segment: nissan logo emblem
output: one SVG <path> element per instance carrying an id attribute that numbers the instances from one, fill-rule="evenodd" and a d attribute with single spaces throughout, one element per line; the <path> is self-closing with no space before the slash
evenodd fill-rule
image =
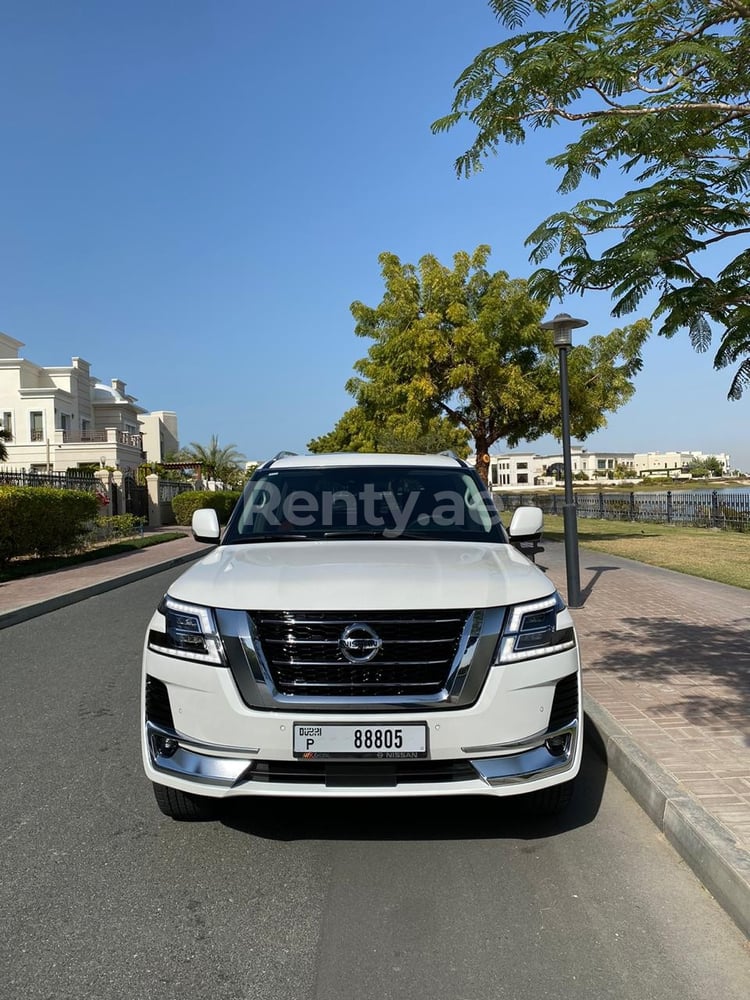
<path id="1" fill-rule="evenodd" d="M 355 622 L 347 626 L 342 633 L 339 642 L 339 647 L 345 659 L 354 664 L 363 664 L 372 661 L 382 647 L 382 641 L 370 626 L 364 623 Z"/>

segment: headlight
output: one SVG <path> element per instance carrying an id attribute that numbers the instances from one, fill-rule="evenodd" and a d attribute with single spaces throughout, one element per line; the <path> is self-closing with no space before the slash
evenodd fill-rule
<path id="1" fill-rule="evenodd" d="M 157 652 L 200 662 L 222 665 L 226 663 L 222 642 L 217 629 L 212 611 L 208 608 L 177 601 L 167 595 L 162 600 L 158 609 L 165 619 L 165 633 L 150 629 L 147 647 Z"/>
<path id="2" fill-rule="evenodd" d="M 565 605 L 559 594 L 555 594 L 543 600 L 514 606 L 509 611 L 499 644 L 495 662 L 500 663 L 511 663 L 564 651 L 575 647 L 576 643 L 574 628 L 569 626 L 558 629 L 557 614 L 565 609 Z"/>

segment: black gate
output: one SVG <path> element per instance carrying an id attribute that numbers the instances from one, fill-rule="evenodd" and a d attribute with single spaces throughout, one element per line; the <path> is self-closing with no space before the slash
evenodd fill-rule
<path id="1" fill-rule="evenodd" d="M 130 475 L 125 475 L 123 482 L 123 488 L 125 499 L 125 512 L 140 517 L 148 517 L 148 491 L 147 487 L 138 485 L 134 477 Z"/>

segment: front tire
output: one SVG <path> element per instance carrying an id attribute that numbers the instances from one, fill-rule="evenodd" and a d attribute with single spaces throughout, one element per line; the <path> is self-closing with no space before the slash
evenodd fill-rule
<path id="1" fill-rule="evenodd" d="M 195 822 L 209 820 L 215 818 L 216 813 L 214 801 L 206 797 L 189 793 L 170 787 L 153 783 L 153 789 L 155 798 L 160 811 L 166 816 L 177 821 L 190 821 Z"/>

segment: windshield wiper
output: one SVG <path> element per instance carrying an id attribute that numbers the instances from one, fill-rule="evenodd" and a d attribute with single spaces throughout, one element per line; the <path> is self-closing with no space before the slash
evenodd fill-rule
<path id="1" fill-rule="evenodd" d="M 407 539 L 421 539 L 425 537 L 425 534 L 405 531 L 400 531 L 395 528 L 382 528 L 378 529 L 344 529 L 328 531 L 324 532 L 323 538 L 344 539 L 368 539 L 373 538 L 390 540 Z"/>
<path id="2" fill-rule="evenodd" d="M 265 534 L 257 534 L 238 537 L 229 540 L 224 544 L 244 544 L 258 542 L 280 542 L 304 540 L 311 540 L 312 536 L 307 534 L 295 533 L 267 533 Z"/>

